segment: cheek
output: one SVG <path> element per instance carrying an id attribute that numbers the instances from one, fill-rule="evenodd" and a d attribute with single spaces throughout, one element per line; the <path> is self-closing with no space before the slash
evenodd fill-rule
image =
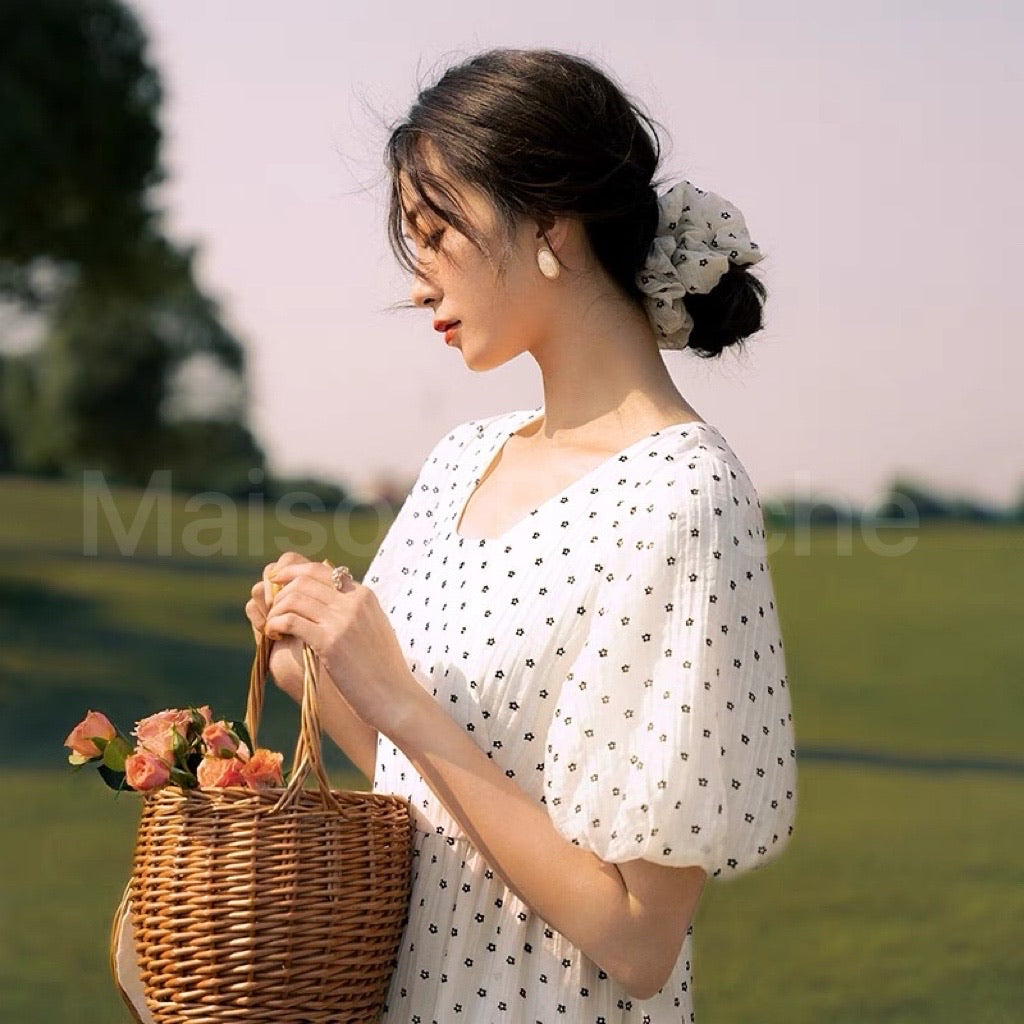
<path id="1" fill-rule="evenodd" d="M 544 279 L 538 284 L 539 273 L 535 265 L 520 260 L 508 268 L 504 276 L 497 282 L 496 293 L 502 306 L 518 319 L 529 320 L 546 313 L 548 295 L 542 286 Z"/>
<path id="2" fill-rule="evenodd" d="M 480 340 L 500 347 L 503 351 L 520 349 L 534 339 L 550 316 L 544 278 L 538 283 L 539 272 L 532 259 L 517 255 L 506 267 L 502 274 L 486 259 L 476 252 L 474 257 L 460 252 L 465 270 L 463 274 L 456 273 L 467 319 L 472 309 L 478 312 L 474 326 Z"/>
<path id="3" fill-rule="evenodd" d="M 538 307 L 538 296 L 531 290 L 514 281 L 508 281 L 504 287 L 494 293 L 490 319 L 490 328 L 496 338 L 500 338 L 504 347 L 519 347 L 533 338 L 544 319 L 544 310 Z"/>
<path id="4" fill-rule="evenodd" d="M 551 287 L 544 288 L 544 279 L 538 284 L 535 276 L 528 267 L 526 273 L 521 273 L 515 282 L 515 286 L 507 293 L 510 312 L 516 323 L 518 332 L 523 342 L 528 342 L 543 334 L 551 324 L 553 312 L 551 303 L 552 293 Z"/>

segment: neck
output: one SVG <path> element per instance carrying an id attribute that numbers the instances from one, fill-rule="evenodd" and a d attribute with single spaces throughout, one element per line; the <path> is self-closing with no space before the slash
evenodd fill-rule
<path id="1" fill-rule="evenodd" d="M 550 319 L 551 331 L 529 349 L 541 372 L 544 398 L 544 418 L 528 435 L 539 443 L 572 445 L 587 444 L 619 451 L 623 444 L 647 431 L 698 416 L 676 388 L 657 344 L 657 337 L 644 311 L 621 295 L 585 294 Z"/>

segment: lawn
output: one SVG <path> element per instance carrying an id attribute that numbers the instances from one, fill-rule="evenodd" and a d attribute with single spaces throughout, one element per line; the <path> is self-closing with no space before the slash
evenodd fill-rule
<path id="1" fill-rule="evenodd" d="M 718 1024 L 1002 1024 L 1018 1019 L 1024 950 L 1018 938 L 1024 913 L 1024 780 L 969 773 L 901 773 L 813 764 L 801 767 L 799 824 L 789 851 L 776 862 L 737 880 L 708 883 L 695 926 L 695 997 L 698 1021 Z M 5 798 L 5 841 L 0 847 L 3 929 L 0 933 L 0 1019 L 12 1022 L 58 1021 L 79 1024 L 129 1024 L 110 981 L 106 954 L 110 920 L 127 876 L 139 798 L 126 794 L 116 799 L 92 777 L 6 770 L 0 772 Z"/>
<path id="2" fill-rule="evenodd" d="M 1019 527 L 928 527 L 885 533 L 883 543 L 855 534 L 849 545 L 833 528 L 769 538 L 801 758 L 797 830 L 791 848 L 781 860 L 741 879 L 708 885 L 695 925 L 695 999 L 701 1024 L 1001 1023 L 1018 1019 L 1024 966 L 1018 927 L 1024 913 L 1024 743 L 1024 653 L 1015 624 L 1024 600 L 1024 531 Z M 62 737 L 87 707 L 102 708 L 127 727 L 139 715 L 170 704 L 209 702 L 223 715 L 241 715 L 253 644 L 241 607 L 263 563 L 289 547 L 348 564 L 359 578 L 385 525 L 372 514 L 354 518 L 260 507 L 219 510 L 170 497 L 146 518 L 141 492 L 115 491 L 106 510 L 75 485 L 0 478 L 0 778 L 6 798 L 0 860 L 0 1021 L 125 1022 L 110 982 L 105 952 L 110 919 L 127 875 L 137 804 L 130 794 L 116 799 L 93 778 L 60 774 Z M 295 735 L 295 711 L 280 694 L 270 693 L 263 742 L 289 751 Z M 909 760 L 910 767 L 872 767 L 846 758 L 845 750 Z M 963 761 L 1003 763 L 1005 771 L 942 768 Z M 348 767 L 338 755 L 330 763 L 336 775 Z"/>
<path id="3" fill-rule="evenodd" d="M 801 766 L 799 816 L 791 847 L 774 865 L 707 889 L 695 928 L 695 985 L 698 1023 L 725 1024 L 1006 1024 L 1020 1019 L 1024 957 L 1019 928 L 1024 915 L 1024 778 L 1000 778 L 980 773 L 916 772 L 814 764 Z"/>

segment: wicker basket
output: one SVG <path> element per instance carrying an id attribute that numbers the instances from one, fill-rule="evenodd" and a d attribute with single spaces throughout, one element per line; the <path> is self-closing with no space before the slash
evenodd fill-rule
<path id="1" fill-rule="evenodd" d="M 115 925 L 112 961 L 119 989 L 138 1019 L 145 1015 L 158 1024 L 227 1024 L 362 1024 L 379 1019 L 407 912 L 411 859 L 411 820 L 406 802 L 392 795 L 331 791 L 322 763 L 316 656 L 306 645 L 300 727 L 291 777 L 286 788 L 259 792 L 243 788 L 183 791 L 170 785 L 146 797 L 139 824 L 132 876 Z M 251 673 L 246 722 L 254 741 L 259 725 L 271 643 L 260 640 Z M 145 1002 L 144 1012 L 126 991 L 117 961 L 124 951 L 124 932 L 128 924 Z M 303 789 L 311 773 L 317 788 Z"/>

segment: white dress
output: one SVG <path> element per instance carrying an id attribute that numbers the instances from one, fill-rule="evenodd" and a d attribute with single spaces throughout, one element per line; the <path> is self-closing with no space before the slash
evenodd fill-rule
<path id="1" fill-rule="evenodd" d="M 540 407 L 462 423 L 436 445 L 364 577 L 390 618 L 414 675 L 479 747 L 547 811 L 561 835 L 611 863 L 641 858 L 668 865 L 700 865 L 712 876 L 732 876 L 764 863 L 786 846 L 795 814 L 795 752 L 783 650 L 765 548 L 761 506 L 747 474 L 717 428 L 704 423 L 672 425 L 629 445 L 529 513 L 497 539 L 463 539 L 456 530 L 464 505 L 509 436 L 543 414 Z M 409 798 L 417 825 L 410 916 L 382 1018 L 390 1024 L 557 1024 L 676 1024 L 693 1021 L 690 929 L 669 982 L 650 1000 L 635 999 L 507 889 L 399 750 L 380 736 L 373 789 Z"/>

